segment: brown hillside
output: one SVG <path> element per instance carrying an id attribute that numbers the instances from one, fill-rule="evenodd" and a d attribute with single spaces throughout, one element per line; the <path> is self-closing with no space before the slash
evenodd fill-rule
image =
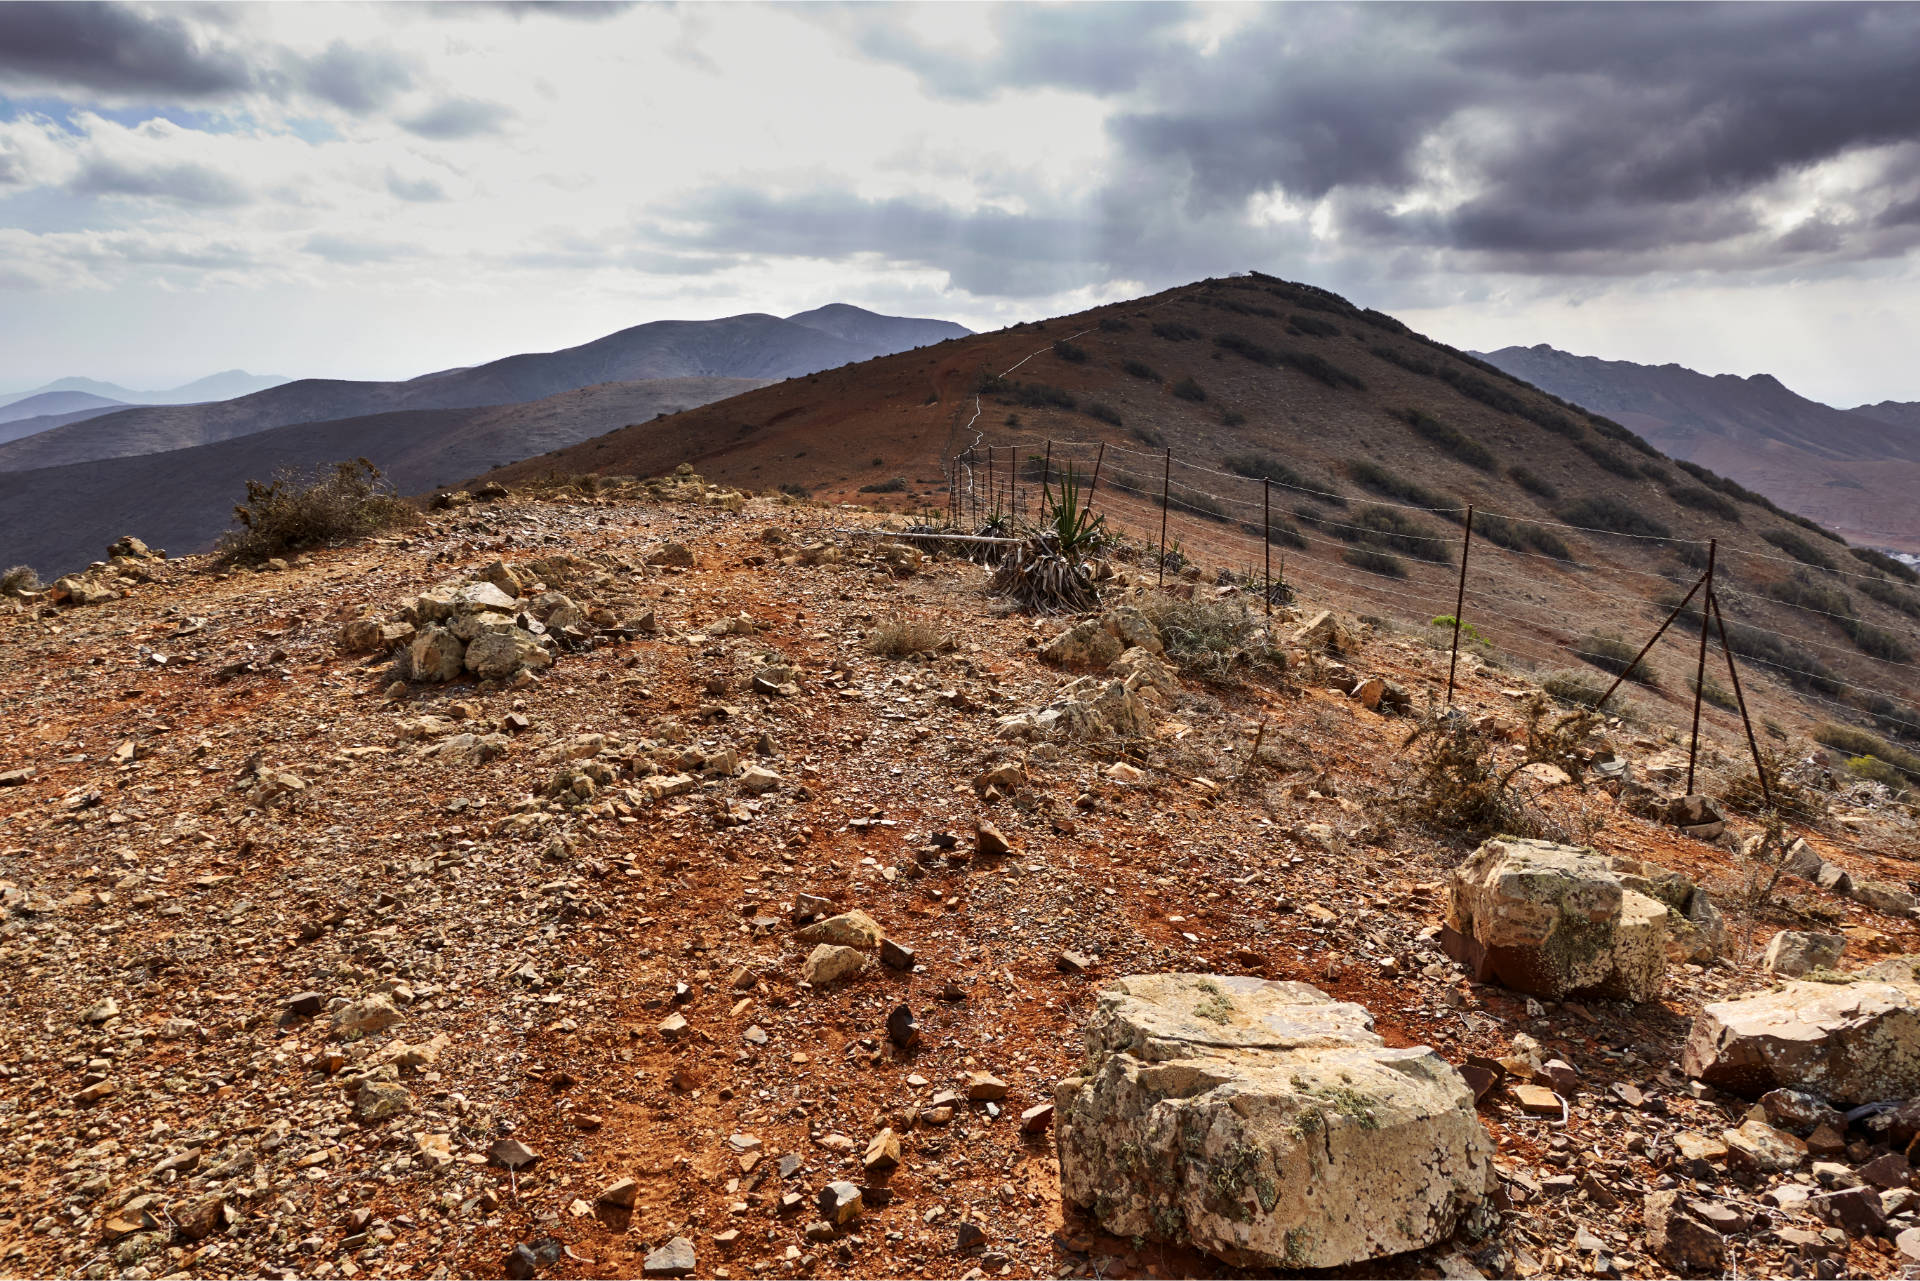
<path id="1" fill-rule="evenodd" d="M 1705 565 L 1707 539 L 1720 539 L 1718 598 L 1749 661 L 1748 678 L 1768 714 L 1834 717 L 1872 713 L 1886 732 L 1920 735 L 1920 593 L 1897 566 L 1853 554 L 1844 542 L 1708 471 L 1668 459 L 1632 433 L 1326 292 L 1257 275 L 1198 283 L 1149 297 L 813 374 L 526 460 L 491 474 L 510 483 L 549 473 L 656 474 L 688 461 L 709 476 L 758 490 L 794 487 L 822 500 L 944 509 L 948 462 L 979 436 L 971 466 L 959 469 L 968 521 L 990 511 L 983 473 L 990 444 L 1003 488 L 1010 449 L 1067 461 L 1089 474 L 1102 441 L 1101 503 L 1139 535 L 1157 538 L 1163 450 L 1173 451 L 1171 538 L 1211 565 L 1261 568 L 1262 484 L 1235 471 L 1272 474 L 1275 549 L 1289 576 L 1345 593 L 1358 606 L 1414 626 L 1454 611 L 1460 514 L 1409 512 L 1395 506 L 1480 509 L 1478 527 L 1465 613 L 1505 660 L 1533 670 L 1592 667 L 1593 636 L 1638 648 Z M 1677 636 L 1653 656 L 1661 699 L 1681 700 L 1691 686 L 1693 657 Z M 860 492 L 897 476 L 910 487 L 896 496 Z M 1000 500 L 1035 508 L 1032 484 Z M 1729 679 L 1717 656 L 1711 678 L 1723 689 Z"/>

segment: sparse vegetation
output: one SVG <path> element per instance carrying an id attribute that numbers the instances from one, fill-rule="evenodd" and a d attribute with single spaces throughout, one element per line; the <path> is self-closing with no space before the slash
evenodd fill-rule
<path id="1" fill-rule="evenodd" d="M 1010 396 L 1015 403 L 1027 408 L 1055 408 L 1071 410 L 1077 406 L 1076 398 L 1064 389 L 1041 383 L 1026 383 L 1015 382 L 1003 384 L 999 394 Z"/>
<path id="2" fill-rule="evenodd" d="M 1459 505 L 1446 497 L 1434 492 L 1415 482 L 1405 479 L 1368 459 L 1352 459 L 1345 464 L 1348 475 L 1361 486 L 1374 492 L 1415 506 L 1433 509 L 1453 508 Z"/>
<path id="3" fill-rule="evenodd" d="M 1408 572 L 1402 563 L 1394 556 L 1368 547 L 1354 546 L 1343 549 L 1341 559 L 1350 566 L 1371 573 L 1398 579 L 1407 579 Z"/>
<path id="4" fill-rule="evenodd" d="M 36 571 L 29 565 L 16 565 L 0 573 L 0 596 L 22 597 L 36 593 L 43 588 Z"/>
<path id="5" fill-rule="evenodd" d="M 1070 363 L 1085 363 L 1089 357 L 1085 349 L 1070 343 L 1063 339 L 1055 341 L 1052 345 L 1052 349 L 1055 355 Z"/>
<path id="6" fill-rule="evenodd" d="M 1541 689 L 1554 698 L 1571 706 L 1587 708 L 1595 707 L 1611 683 L 1586 670 L 1568 668 L 1550 673 L 1541 680 Z"/>
<path id="7" fill-rule="evenodd" d="M 1331 532 L 1345 541 L 1365 543 L 1434 563 L 1451 564 L 1451 538 L 1397 509 L 1370 505 L 1362 508 L 1342 523 L 1327 526 Z"/>
<path id="8" fill-rule="evenodd" d="M 1806 539 L 1791 531 L 1775 529 L 1761 530 L 1761 537 L 1770 544 L 1806 565 L 1833 572 L 1837 567 L 1831 559 Z"/>
<path id="9" fill-rule="evenodd" d="M 1216 684 L 1230 684 L 1255 671 L 1279 672 L 1281 661 L 1271 654 L 1249 649 L 1259 620 L 1241 599 L 1184 599 L 1156 593 L 1142 602 L 1141 610 L 1153 622 L 1164 639 L 1167 658 L 1184 674 Z"/>
<path id="10" fill-rule="evenodd" d="M 900 659 L 922 654 L 935 654 L 955 647 L 953 637 L 928 619 L 917 617 L 901 617 L 882 622 L 864 640 L 867 651 L 878 656 Z"/>
<path id="11" fill-rule="evenodd" d="M 1332 493 L 1332 482 L 1302 474 L 1278 459 L 1264 453 L 1250 452 L 1228 455 L 1222 460 L 1224 467 L 1238 475 L 1257 480 L 1270 480 L 1275 484 L 1310 493 L 1331 505 L 1346 506 L 1346 500 Z"/>
<path id="12" fill-rule="evenodd" d="M 1123 372 L 1133 377 L 1148 381 L 1157 382 L 1163 381 L 1162 377 L 1150 366 L 1143 362 L 1136 359 L 1128 359 L 1123 362 L 1121 366 Z"/>
<path id="13" fill-rule="evenodd" d="M 1402 749 L 1418 747 L 1415 780 L 1399 800 L 1403 808 L 1419 820 L 1444 830 L 1479 837 L 1495 833 L 1563 838 L 1565 834 L 1537 805 L 1539 792 L 1552 789 L 1550 784 L 1529 795 L 1517 783 L 1528 764 L 1549 763 L 1564 771 L 1573 786 L 1581 785 L 1589 755 L 1586 741 L 1601 722 L 1599 716 L 1591 711 L 1553 712 L 1544 697 L 1534 696 L 1525 706 L 1526 745 L 1518 760 L 1505 765 L 1496 757 L 1494 737 L 1478 729 L 1472 716 L 1429 705 Z"/>
<path id="14" fill-rule="evenodd" d="M 1288 332 L 1298 336 L 1309 336 L 1321 338 L 1335 338 L 1340 336 L 1342 332 L 1339 326 L 1315 316 L 1297 314 L 1289 317 Z"/>
<path id="15" fill-rule="evenodd" d="M 1410 427 L 1413 432 L 1456 459 L 1480 470 L 1493 472 L 1497 465 L 1493 453 L 1476 440 L 1416 408 L 1400 410 L 1396 415 Z"/>
<path id="16" fill-rule="evenodd" d="M 1815 726 L 1812 736 L 1816 742 L 1847 755 L 1875 759 L 1915 781 L 1920 781 L 1920 755 L 1885 741 L 1867 731 L 1835 722 L 1823 722 Z"/>
<path id="17" fill-rule="evenodd" d="M 1499 546 L 1512 550 L 1538 553 L 1558 560 L 1571 562 L 1574 558 L 1570 546 L 1552 530 L 1532 523 L 1513 521 L 1499 515 L 1476 513 L 1473 526 L 1475 534 Z"/>
<path id="18" fill-rule="evenodd" d="M 1099 329 L 1104 332 L 1130 332 L 1132 327 L 1128 322 L 1121 318 L 1114 316 L 1103 316 L 1099 322 Z"/>
<path id="19" fill-rule="evenodd" d="M 1237 427 L 1245 424 L 1247 420 L 1245 413 L 1235 409 L 1222 409 L 1220 420 L 1222 425 L 1228 427 Z"/>
<path id="20" fill-rule="evenodd" d="M 1197 340 L 1204 335 L 1198 329 L 1180 322 L 1169 321 L 1152 324 L 1151 331 L 1154 335 L 1163 339 L 1175 342 Z"/>
<path id="21" fill-rule="evenodd" d="M 1626 501 L 1611 495 L 1601 494 L 1581 499 L 1560 509 L 1557 514 L 1562 521 L 1570 525 L 1641 537 L 1671 538 L 1671 530 L 1657 519 L 1643 512 Z"/>
<path id="22" fill-rule="evenodd" d="M 1190 376 L 1186 376 L 1174 383 L 1170 390 L 1175 397 L 1194 402 L 1204 402 L 1207 398 L 1207 394 L 1197 381 Z"/>
<path id="23" fill-rule="evenodd" d="M 1509 467 L 1507 474 L 1520 487 L 1535 496 L 1550 500 L 1558 499 L 1559 492 L 1556 487 L 1527 468 L 1520 466 Z"/>
<path id="24" fill-rule="evenodd" d="M 373 463 L 363 458 L 318 471 L 283 470 L 271 482 L 246 481 L 246 501 L 234 508 L 234 521 L 239 527 L 222 537 L 216 552 L 220 564 L 254 563 L 305 549 L 349 541 L 417 521 L 419 513 L 396 494 Z"/>
<path id="25" fill-rule="evenodd" d="M 1896 578 L 1911 584 L 1920 583 L 1920 573 L 1900 560 L 1870 548 L 1849 547 L 1850 554 L 1869 567 L 1892 575 Z"/>
<path id="26" fill-rule="evenodd" d="M 866 484 L 859 487 L 859 492 L 871 494 L 885 494 L 905 492 L 909 490 L 909 482 L 903 477 L 896 476 L 885 481 Z"/>
<path id="27" fill-rule="evenodd" d="M 1860 779 L 1885 785 L 1898 796 L 1904 796 L 1909 790 L 1907 777 L 1898 769 L 1874 756 L 1868 755 L 1850 758 L 1847 763 L 1848 771 Z"/>
<path id="28" fill-rule="evenodd" d="M 1118 411 L 1101 402 L 1093 402 L 1085 406 L 1085 411 L 1091 418 L 1117 426 L 1122 426 L 1122 418 Z"/>
<path id="29" fill-rule="evenodd" d="M 1905 588 L 1882 579 L 1864 579 L 1859 581 L 1858 588 L 1861 594 L 1881 604 L 1912 617 L 1920 618 L 1920 596 Z"/>
<path id="30" fill-rule="evenodd" d="M 1714 515 L 1728 521 L 1739 522 L 1741 518 L 1737 505 L 1721 495 L 1703 486 L 1690 486 L 1682 485 L 1667 489 L 1668 496 L 1677 504 Z"/>
<path id="31" fill-rule="evenodd" d="M 1643 661 L 1629 668 L 1638 654 L 1640 648 L 1614 633 L 1592 632 L 1581 639 L 1575 648 L 1576 655 L 1592 665 L 1615 675 L 1627 674 L 1628 679 L 1652 689 L 1660 687 L 1657 674 Z"/>

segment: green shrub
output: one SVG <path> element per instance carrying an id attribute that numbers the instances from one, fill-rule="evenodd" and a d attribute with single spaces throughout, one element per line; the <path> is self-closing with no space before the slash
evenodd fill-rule
<path id="1" fill-rule="evenodd" d="M 1738 703 L 1731 691 L 1719 683 L 1713 675 L 1709 674 L 1700 684 L 1702 700 L 1711 705 L 1730 712 L 1738 710 Z M 1685 687 L 1690 694 L 1693 690 L 1696 684 L 1693 674 L 1688 674 Z"/>
<path id="2" fill-rule="evenodd" d="M 1333 323 L 1314 316 L 1296 314 L 1289 318 L 1288 332 L 1297 336 L 1311 336 L 1321 338 L 1331 338 L 1340 337 L 1342 330 Z"/>
<path id="3" fill-rule="evenodd" d="M 1112 316 L 1103 316 L 1099 323 L 1099 329 L 1104 332 L 1130 332 L 1132 327 L 1128 322 L 1123 319 Z"/>
<path id="4" fill-rule="evenodd" d="M 1085 406 L 1085 411 L 1091 418 L 1117 426 L 1122 426 L 1122 419 L 1118 411 L 1103 403 L 1093 402 Z"/>
<path id="5" fill-rule="evenodd" d="M 1851 757 L 1846 764 L 1850 772 L 1861 779 L 1885 785 L 1897 795 L 1904 795 L 1908 790 L 1908 778 L 1898 769 L 1872 755 Z"/>
<path id="6" fill-rule="evenodd" d="M 1895 663 L 1910 663 L 1913 658 L 1913 652 L 1897 634 L 1856 619 L 1848 619 L 1842 624 L 1849 637 L 1858 649 L 1872 657 Z"/>
<path id="7" fill-rule="evenodd" d="M 1590 708 L 1596 705 L 1611 683 L 1583 669 L 1563 669 L 1549 674 L 1541 680 L 1541 688 L 1552 697 L 1572 706 Z"/>
<path id="8" fill-rule="evenodd" d="M 1451 540 L 1432 527 L 1394 508 L 1366 506 L 1341 524 L 1329 526 L 1329 530 L 1344 541 L 1365 543 L 1434 563 L 1451 564 Z"/>
<path id="9" fill-rule="evenodd" d="M 1457 505 L 1453 501 L 1414 482 L 1400 477 L 1368 459 L 1352 459 L 1345 464 L 1350 477 L 1363 487 L 1387 497 L 1396 499 L 1412 505 L 1431 508 L 1449 508 Z"/>
<path id="10" fill-rule="evenodd" d="M 1668 484 L 1671 480 L 1671 474 L 1660 464 L 1653 462 L 1642 462 L 1637 465 L 1638 474 L 1663 485 Z"/>
<path id="11" fill-rule="evenodd" d="M 1247 418 L 1244 413 L 1235 409 L 1222 409 L 1220 420 L 1222 425 L 1228 427 L 1236 427 L 1246 424 Z"/>
<path id="12" fill-rule="evenodd" d="M 1283 519 L 1276 517 L 1265 530 L 1267 543 L 1306 551 L 1310 545 L 1307 539 Z M 1258 540 L 1263 534 L 1262 521 L 1244 520 L 1239 523 L 1239 529 Z"/>
<path id="13" fill-rule="evenodd" d="M 1216 346 L 1259 364 L 1267 366 L 1277 366 L 1280 362 L 1280 356 L 1278 352 L 1260 345 L 1236 333 L 1226 332 L 1215 335 L 1214 342 Z"/>
<path id="14" fill-rule="evenodd" d="M 778 486 L 778 492 L 794 498 L 804 499 L 811 496 L 811 492 L 806 486 L 792 482 L 785 482 Z"/>
<path id="15" fill-rule="evenodd" d="M 1121 365 L 1122 370 L 1130 376 L 1149 381 L 1158 382 L 1163 381 L 1161 375 L 1148 365 L 1136 359 L 1127 359 Z"/>
<path id="16" fill-rule="evenodd" d="M 1707 512 L 1727 521 L 1738 522 L 1741 518 L 1738 507 L 1730 500 L 1703 486 L 1674 486 L 1667 491 L 1669 497 L 1675 502 L 1683 506 Z"/>
<path id="17" fill-rule="evenodd" d="M 1639 648 L 1616 634 L 1594 632 L 1584 636 L 1575 648 L 1576 656 L 1592 665 L 1617 676 L 1625 673 L 1639 652 Z M 1629 679 L 1650 688 L 1658 688 L 1658 676 L 1643 661 L 1633 667 Z"/>
<path id="18" fill-rule="evenodd" d="M 1179 342 L 1199 339 L 1203 336 L 1201 331 L 1184 323 L 1169 321 L 1152 324 L 1151 332 L 1156 336 L 1166 340 Z"/>
<path id="19" fill-rule="evenodd" d="M 1163 433 L 1153 427 L 1136 423 L 1128 429 L 1129 434 L 1142 443 L 1155 448 L 1164 448 L 1167 444 L 1167 440 Z"/>
<path id="20" fill-rule="evenodd" d="M 1052 345 L 1052 349 L 1055 355 L 1070 363 L 1085 363 L 1088 359 L 1088 353 L 1082 348 L 1074 345 L 1064 340 L 1056 340 Z"/>
<path id="21" fill-rule="evenodd" d="M 906 492 L 909 488 L 909 483 L 906 478 L 897 476 L 885 481 L 867 484 L 859 487 L 859 492 L 871 494 L 886 494 Z"/>
<path id="22" fill-rule="evenodd" d="M 1639 465 L 1618 453 L 1603 443 L 1582 434 L 1572 438 L 1575 446 L 1606 471 L 1625 477 L 1638 477 Z"/>
<path id="23" fill-rule="evenodd" d="M 1550 500 L 1558 499 L 1559 494 L 1557 488 L 1547 481 L 1525 467 L 1515 466 L 1509 468 L 1507 474 L 1520 487 L 1533 495 Z"/>
<path id="24" fill-rule="evenodd" d="M 1672 537 L 1670 529 L 1656 519 L 1621 499 L 1610 495 L 1596 495 L 1573 502 L 1556 513 L 1565 524 L 1598 529 L 1620 534 L 1662 538 Z"/>
<path id="25" fill-rule="evenodd" d="M 1483 471 L 1494 472 L 1497 466 L 1494 454 L 1475 439 L 1447 425 L 1416 408 L 1409 408 L 1397 412 L 1396 416 L 1402 419 L 1416 434 L 1458 460 Z"/>
<path id="26" fill-rule="evenodd" d="M 1406 579 L 1409 573 L 1395 556 L 1366 547 L 1352 546 L 1342 550 L 1341 559 L 1346 563 L 1363 571 L 1398 579 Z"/>
<path id="27" fill-rule="evenodd" d="M 1205 390 L 1191 376 L 1182 378 L 1171 386 L 1172 394 L 1178 398 L 1195 402 L 1204 402 L 1207 397 Z"/>
<path id="28" fill-rule="evenodd" d="M 1880 570 L 1908 583 L 1920 583 L 1920 573 L 1900 560 L 1870 548 L 1850 547 L 1849 551 L 1854 557 L 1870 567 Z"/>
<path id="29" fill-rule="evenodd" d="M 395 493 L 374 464 L 363 458 L 317 470 L 283 470 L 270 482 L 246 481 L 246 501 L 234 508 L 234 519 L 239 528 L 224 535 L 216 550 L 220 564 L 257 562 L 307 548 L 344 542 L 417 521 L 418 513 Z"/>
<path id="30" fill-rule="evenodd" d="M 1556 559 L 1570 562 L 1574 559 L 1572 551 L 1567 543 L 1551 530 L 1528 522 L 1517 522 L 1494 514 L 1476 513 L 1473 525 L 1474 533 L 1497 545 L 1510 550 L 1534 552 Z"/>
<path id="31" fill-rule="evenodd" d="M 1813 567 L 1833 571 L 1837 569 L 1835 563 L 1821 551 L 1804 538 L 1790 531 L 1775 529 L 1761 530 L 1761 538 L 1795 559 Z"/>
<path id="32" fill-rule="evenodd" d="M 1300 473 L 1280 460 L 1264 453 L 1236 453 L 1222 459 L 1224 467 L 1235 474 L 1255 480 L 1269 480 L 1278 485 L 1312 493 L 1330 505 L 1343 507 L 1347 504 L 1344 498 L 1332 493 L 1332 482 Z"/>
<path id="33" fill-rule="evenodd" d="M 1916 618 L 1920 618 L 1920 595 L 1882 579 L 1863 579 L 1858 582 L 1858 590 L 1864 595 L 1884 605 Z"/>
<path id="34" fill-rule="evenodd" d="M 1855 612 L 1852 600 L 1842 590 L 1813 582 L 1797 572 L 1787 578 L 1768 585 L 1764 589 L 1766 595 L 1785 604 L 1832 615 L 1838 618 L 1851 618 Z"/>
<path id="35" fill-rule="evenodd" d="M 1056 408 L 1071 410 L 1077 406 L 1076 398 L 1070 393 L 1060 388 L 1040 383 L 1015 383 L 1003 384 L 999 394 L 1010 396 L 1017 404 L 1032 408 Z"/>

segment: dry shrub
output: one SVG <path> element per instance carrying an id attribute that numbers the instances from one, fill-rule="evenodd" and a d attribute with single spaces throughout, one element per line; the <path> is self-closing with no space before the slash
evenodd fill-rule
<path id="1" fill-rule="evenodd" d="M 1098 607 L 1099 601 L 1091 563 L 1062 552 L 1056 536 L 1051 531 L 1025 539 L 1012 547 L 991 578 L 987 587 L 992 594 L 1010 598 L 1020 609 L 1034 613 L 1084 612 Z"/>
<path id="2" fill-rule="evenodd" d="M 1547 698 L 1535 695 L 1524 707 L 1526 742 L 1520 760 L 1503 768 L 1495 757 L 1495 741 L 1465 712 L 1428 706 L 1402 750 L 1418 746 L 1415 780 L 1399 801 L 1408 814 L 1431 825 L 1478 838 L 1499 834 L 1567 840 L 1567 832 L 1539 807 L 1542 795 L 1561 786 L 1584 787 L 1589 737 L 1602 722 L 1598 715 L 1585 711 L 1552 713 Z M 1528 785 L 1520 771 L 1536 763 L 1555 765 L 1567 774 L 1568 783 Z"/>
<path id="3" fill-rule="evenodd" d="M 1563 702 L 1577 707 L 1592 708 L 1607 691 L 1609 682 L 1581 669 L 1565 669 L 1548 674 L 1541 682 L 1541 687 L 1546 693 Z"/>
<path id="4" fill-rule="evenodd" d="M 899 659 L 926 653 L 939 653 L 957 647 L 954 638 L 936 624 L 924 618 L 904 617 L 887 620 L 875 628 L 865 639 L 865 648 L 877 656 Z"/>
<path id="5" fill-rule="evenodd" d="M 0 596 L 23 597 L 36 593 L 43 588 L 36 571 L 29 565 L 16 565 L 0 573 Z"/>
<path id="6" fill-rule="evenodd" d="M 1284 671 L 1284 656 L 1257 644 L 1258 618 L 1242 599 L 1184 599 L 1159 593 L 1142 602 L 1141 610 L 1162 635 L 1167 657 L 1182 674 L 1214 684 L 1230 685 L 1256 673 L 1276 674 Z"/>
<path id="7" fill-rule="evenodd" d="M 344 542 L 418 520 L 417 512 L 399 497 L 372 463 L 362 458 L 317 472 L 282 471 L 270 482 L 246 481 L 246 503 L 234 507 L 234 521 L 241 527 L 223 536 L 217 550 L 220 563 L 257 562 L 307 548 Z"/>

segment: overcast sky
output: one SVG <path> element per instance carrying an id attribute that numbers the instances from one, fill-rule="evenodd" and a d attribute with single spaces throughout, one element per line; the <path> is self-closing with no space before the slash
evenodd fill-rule
<path id="1" fill-rule="evenodd" d="M 0 389 L 76 373 L 150 387 L 237 366 L 271 374 L 385 378 L 572 344 L 645 320 L 798 310 L 834 300 L 990 328 L 1249 267 L 1327 286 L 1462 347 L 1544 342 L 1584 354 L 1779 377 L 1797 391 L 1839 404 L 1920 397 L 1920 5 L 1060 7 L 0 4 Z"/>

